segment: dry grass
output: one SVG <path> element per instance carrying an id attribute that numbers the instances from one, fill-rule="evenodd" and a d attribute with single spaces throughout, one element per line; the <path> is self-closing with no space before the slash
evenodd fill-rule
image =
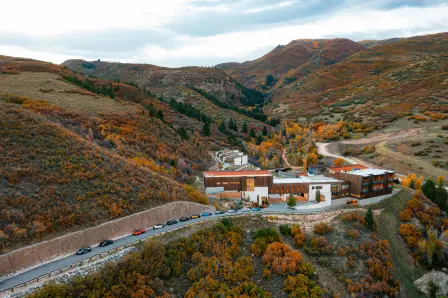
<path id="1" fill-rule="evenodd" d="M 2 93 L 13 94 L 18 94 L 35 99 L 43 100 L 66 109 L 82 113 L 87 115 L 110 114 L 124 114 L 136 112 L 136 104 L 122 102 L 102 96 L 77 88 L 70 84 L 58 79 L 59 75 L 50 73 L 30 72 L 21 72 L 23 73 L 13 75 L 5 74 L 0 74 L 0 89 Z M 43 92 L 42 90 L 51 90 L 51 92 Z"/>

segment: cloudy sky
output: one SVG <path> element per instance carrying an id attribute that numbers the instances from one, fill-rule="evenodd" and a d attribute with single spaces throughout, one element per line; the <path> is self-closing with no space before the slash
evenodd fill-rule
<path id="1" fill-rule="evenodd" d="M 85 0 L 71 1 L 49 0 L 15 0 L 2 2 L 2 14 L 0 18 L 0 54 L 22 57 L 29 57 L 59 63 L 71 58 L 96 59 L 114 61 L 148 63 L 172 67 L 191 65 L 208 66 L 223 62 L 252 60 L 261 56 L 279 44 L 285 44 L 294 39 L 307 38 L 325 38 L 346 37 L 354 40 L 402 37 L 448 31 L 448 4 L 446 0 L 376 0 L 372 1 L 358 0 L 171 0 Z"/>

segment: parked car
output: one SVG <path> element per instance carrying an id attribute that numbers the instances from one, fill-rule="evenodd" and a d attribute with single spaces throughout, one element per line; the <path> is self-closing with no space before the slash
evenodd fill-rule
<path id="1" fill-rule="evenodd" d="M 218 215 L 226 213 L 223 211 L 215 211 L 214 214 Z"/>
<path id="2" fill-rule="evenodd" d="M 170 220 L 165 224 L 170 225 L 176 224 L 179 222 L 176 220 Z"/>
<path id="3" fill-rule="evenodd" d="M 251 211 L 260 211 L 260 208 L 254 207 L 255 208 L 251 208 Z"/>
<path id="4" fill-rule="evenodd" d="M 153 230 L 162 228 L 166 225 L 162 224 L 157 224 L 153 226 Z"/>
<path id="5" fill-rule="evenodd" d="M 195 215 L 191 215 L 190 218 L 193 219 L 199 218 L 202 217 L 198 214 L 193 214 Z"/>
<path id="6" fill-rule="evenodd" d="M 346 203 L 346 204 L 353 205 L 357 205 L 358 203 L 358 201 L 353 199 L 352 200 L 348 200 Z"/>
<path id="7" fill-rule="evenodd" d="M 208 212 L 204 212 L 203 211 L 202 216 L 210 216 L 213 214 Z"/>
<path id="8" fill-rule="evenodd" d="M 248 212 L 252 209 L 246 208 L 242 208 L 241 211 L 244 212 Z"/>
<path id="9" fill-rule="evenodd" d="M 187 221 L 191 218 L 187 217 L 182 217 L 178 220 L 181 222 Z"/>
<path id="10" fill-rule="evenodd" d="M 87 247 L 79 249 L 76 253 L 76 255 L 82 255 L 87 253 L 91 251 L 91 248 L 90 247 Z"/>
<path id="11" fill-rule="evenodd" d="M 108 245 L 111 245 L 113 242 L 113 240 L 106 240 L 102 241 L 99 245 L 100 247 L 104 247 Z"/>
<path id="12" fill-rule="evenodd" d="M 231 213 L 235 213 L 238 211 L 234 209 L 230 209 L 226 212 Z"/>
<path id="13" fill-rule="evenodd" d="M 131 234 L 134 235 L 140 235 L 144 233 L 145 233 L 145 229 L 139 229 L 135 231 Z"/>

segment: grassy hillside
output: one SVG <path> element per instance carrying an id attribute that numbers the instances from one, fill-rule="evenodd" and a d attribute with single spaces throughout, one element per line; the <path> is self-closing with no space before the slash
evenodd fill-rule
<path id="1" fill-rule="evenodd" d="M 216 66 L 245 85 L 254 88 L 271 91 L 285 84 L 289 84 L 300 79 L 307 74 L 330 64 L 333 64 L 365 48 L 361 45 L 348 39 L 339 39 L 323 40 L 318 39 L 314 40 L 295 40 L 284 46 L 278 46 L 270 52 L 259 59 L 242 63 L 225 63 Z"/>
<path id="2" fill-rule="evenodd" d="M 203 137 L 194 127 L 202 128 L 201 122 L 178 113 L 159 101 L 143 97 L 137 88 L 126 85 L 115 85 L 111 82 L 84 78 L 58 66 L 42 62 L 2 57 L 0 61 L 0 159 L 0 244 L 1 252 L 61 233 L 156 206 L 172 200 L 184 200 L 205 201 L 204 197 L 184 184 L 192 181 L 194 171 L 207 169 L 211 162 L 210 151 L 219 148 L 221 135 L 213 126 L 211 137 Z M 86 84 L 82 89 L 64 79 L 75 76 Z M 123 100 L 126 96 L 141 103 L 136 103 Z M 164 117 L 174 119 L 171 123 Z"/>
<path id="3" fill-rule="evenodd" d="M 425 112 L 432 113 L 448 113 L 446 92 L 448 61 L 447 57 L 448 47 L 448 33 L 436 34 L 405 39 L 389 44 L 380 45 L 360 51 L 339 62 L 310 73 L 302 79 L 278 89 L 272 94 L 274 103 L 265 109 L 271 115 L 281 115 L 285 118 L 295 118 L 299 116 L 315 117 L 324 114 L 336 114 L 335 119 L 351 120 L 357 117 L 380 124 L 390 122 L 400 117 L 417 116 Z M 432 117 L 435 122 L 440 115 Z"/>
<path id="4" fill-rule="evenodd" d="M 76 72 L 105 79 L 123 82 L 128 82 L 137 86 L 158 98 L 167 101 L 174 99 L 179 102 L 186 102 L 195 107 L 200 107 L 204 105 L 204 101 L 210 101 L 206 104 L 209 108 L 207 116 L 219 124 L 223 121 L 227 122 L 231 117 L 239 123 L 245 122 L 259 131 L 266 125 L 267 117 L 259 110 L 252 108 L 256 106 L 261 107 L 264 103 L 264 94 L 247 88 L 232 79 L 221 70 L 213 68 L 190 67 L 178 68 L 167 68 L 146 64 L 129 64 L 93 61 L 89 62 L 82 60 L 67 60 L 63 65 Z"/>

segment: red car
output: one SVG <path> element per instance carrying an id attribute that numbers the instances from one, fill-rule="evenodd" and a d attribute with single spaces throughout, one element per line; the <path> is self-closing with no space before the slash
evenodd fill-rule
<path id="1" fill-rule="evenodd" d="M 134 235 L 140 235 L 144 233 L 145 233 L 145 229 L 139 229 L 135 231 L 131 234 Z"/>

